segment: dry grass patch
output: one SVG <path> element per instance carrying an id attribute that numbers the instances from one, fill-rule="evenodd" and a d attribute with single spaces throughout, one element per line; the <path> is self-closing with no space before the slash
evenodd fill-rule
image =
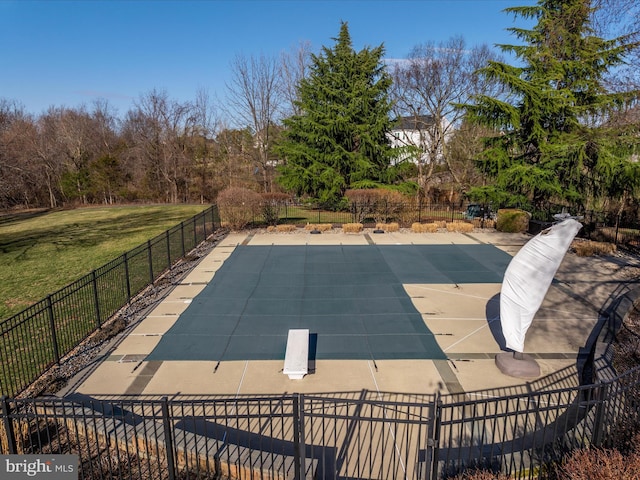
<path id="1" fill-rule="evenodd" d="M 572 248 L 578 256 L 587 257 L 598 255 L 610 255 L 616 252 L 617 248 L 615 244 L 606 242 L 599 242 L 588 240 L 577 240 L 572 243 Z"/>
<path id="2" fill-rule="evenodd" d="M 446 224 L 446 228 L 448 232 L 469 233 L 474 230 L 474 225 L 466 222 L 454 221 L 455 222 L 450 222 Z"/>
<path id="3" fill-rule="evenodd" d="M 399 231 L 399 225 L 396 221 L 391 223 L 377 223 L 376 225 L 376 229 L 385 231 L 386 232 L 395 232 Z"/>
<path id="4" fill-rule="evenodd" d="M 268 232 L 275 232 L 280 233 L 293 232 L 297 230 L 297 226 L 290 224 L 282 224 L 280 225 L 272 226 L 268 226 L 267 229 Z"/>
<path id="5" fill-rule="evenodd" d="M 472 221 L 473 226 L 476 228 L 496 228 L 496 221 L 492 219 L 488 219 L 474 218 Z"/>
<path id="6" fill-rule="evenodd" d="M 436 233 L 439 228 L 439 222 L 428 223 L 424 224 L 415 222 L 417 223 L 412 223 L 411 230 L 416 233 Z"/>
<path id="7" fill-rule="evenodd" d="M 343 224 L 343 231 L 346 233 L 358 233 L 362 232 L 363 228 L 363 224 L 361 223 L 346 223 L 348 224 Z"/>
<path id="8" fill-rule="evenodd" d="M 316 230 L 322 232 L 328 231 L 332 229 L 333 228 L 333 224 L 329 223 L 321 224 L 311 224 L 307 223 L 305 226 L 305 230 L 309 231 Z"/>
<path id="9" fill-rule="evenodd" d="M 12 440 L 15 442 L 14 445 L 18 454 L 24 454 L 28 443 L 26 440 L 29 436 L 31 430 L 29 421 L 21 421 L 17 420 L 10 420 L 13 433 Z M 9 443 L 5 425 L 7 425 L 4 422 L 0 427 L 0 451 L 5 452 L 9 452 Z"/>

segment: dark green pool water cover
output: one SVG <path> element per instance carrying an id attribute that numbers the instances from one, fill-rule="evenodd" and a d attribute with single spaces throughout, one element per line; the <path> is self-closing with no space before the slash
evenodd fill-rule
<path id="1" fill-rule="evenodd" d="M 511 256 L 491 245 L 416 245 L 308 246 L 238 246 L 217 272 L 212 280 L 180 316 L 146 360 L 284 360 L 288 330 L 292 328 L 308 328 L 310 332 L 310 359 L 442 359 L 446 358 L 404 289 L 402 284 L 501 283 Z"/>

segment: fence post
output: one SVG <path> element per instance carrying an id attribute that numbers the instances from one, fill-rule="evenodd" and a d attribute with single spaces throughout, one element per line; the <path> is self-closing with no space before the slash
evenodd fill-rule
<path id="1" fill-rule="evenodd" d="M 165 235 L 166 239 L 167 257 L 167 264 L 169 269 L 173 268 L 172 267 L 171 254 L 170 241 L 170 237 L 169 230 L 166 230 Z"/>
<path id="2" fill-rule="evenodd" d="M 596 403 L 595 407 L 594 426 L 592 437 L 592 445 L 598 447 L 601 445 L 604 433 L 605 405 L 606 398 L 609 398 L 608 391 L 609 385 L 603 383 L 596 386 L 595 385 L 591 391 L 593 392 L 593 399 Z"/>
<path id="3" fill-rule="evenodd" d="M 295 480 L 300 480 L 304 478 L 306 468 L 305 463 L 304 422 L 304 394 L 295 394 L 293 398 L 293 411 L 294 445 L 294 458 Z"/>
<path id="4" fill-rule="evenodd" d="M 162 418 L 167 462 L 167 467 L 169 480 L 175 480 L 176 476 L 176 472 L 174 456 L 172 433 L 168 404 L 168 399 L 165 395 L 161 401 Z"/>
<path id="5" fill-rule="evenodd" d="M 94 296 L 94 300 L 96 320 L 96 324 L 97 328 L 101 328 L 101 314 L 99 302 L 99 294 L 98 290 L 97 281 L 96 271 L 92 270 L 91 274 L 92 278 L 92 283 Z"/>
<path id="6" fill-rule="evenodd" d="M 420 195 L 418 199 L 418 223 L 421 223 L 421 219 L 422 201 L 422 196 Z"/>
<path id="7" fill-rule="evenodd" d="M 125 274 L 126 284 L 127 302 L 129 302 L 131 298 L 131 289 L 129 271 L 128 259 L 127 252 L 125 252 L 123 256 L 124 258 L 124 262 Z"/>
<path id="8" fill-rule="evenodd" d="M 197 232 L 197 228 L 195 217 L 190 221 L 193 223 L 193 232 L 194 242 L 192 247 L 190 250 L 197 247 L 198 243 Z"/>
<path id="9" fill-rule="evenodd" d="M 13 424 L 10 417 L 11 409 L 7 397 L 3 395 L 1 398 L 2 410 L 2 414 L 4 426 L 5 436 L 6 434 L 8 454 L 18 454 L 17 449 L 14 429 Z"/>
<path id="10" fill-rule="evenodd" d="M 153 264 L 152 255 L 151 241 L 149 239 L 147 242 L 148 257 L 149 271 L 149 284 L 153 284 L 154 282 Z"/>
<path id="11" fill-rule="evenodd" d="M 182 257 L 184 257 L 186 253 L 185 248 L 184 226 L 184 221 L 180 223 L 181 244 Z"/>
<path id="12" fill-rule="evenodd" d="M 53 309 L 53 304 L 51 298 L 51 294 L 46 297 L 47 310 L 49 319 L 49 323 L 51 331 L 52 343 L 53 341 L 54 358 L 56 363 L 60 362 L 59 350 L 55 325 Z"/>
<path id="13" fill-rule="evenodd" d="M 432 429 L 430 437 L 428 440 L 430 455 L 427 455 L 425 460 L 427 464 L 425 469 L 426 473 L 426 480 L 439 478 L 439 470 L 438 466 L 439 458 L 439 445 L 441 434 L 441 422 L 442 406 L 440 398 L 440 393 L 436 391 L 436 394 L 433 405 L 433 414 L 430 420 L 431 427 Z"/>

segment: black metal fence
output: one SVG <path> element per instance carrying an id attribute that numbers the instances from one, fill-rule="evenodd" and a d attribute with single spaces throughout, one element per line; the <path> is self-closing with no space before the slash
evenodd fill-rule
<path id="1" fill-rule="evenodd" d="M 545 478 L 546 468 L 573 448 L 610 445 L 613 439 L 634 431 L 628 426 L 640 424 L 640 368 L 598 384 L 505 395 L 488 391 L 448 396 L 416 396 L 364 391 L 356 395 L 288 395 L 207 399 L 95 399 L 77 395 L 67 398 L 0 399 L 0 454 L 79 454 L 79 479 L 121 478 L 126 479 L 226 478 L 251 479 L 297 478 L 334 479 L 340 478 L 435 479 L 453 475 L 468 468 L 484 467 L 518 478 Z M 216 208 L 209 209 L 86 276 L 0 324 L 1 381 L 3 395 L 14 396 L 157 278 L 219 226 Z"/>
<path id="2" fill-rule="evenodd" d="M 471 221 L 490 220 L 490 216 L 472 218 L 466 217 L 467 204 L 458 202 L 437 204 L 427 203 L 422 201 L 404 202 L 388 202 L 383 200 L 375 202 L 353 202 L 345 209 L 336 211 L 326 210 L 320 205 L 304 205 L 292 203 L 283 203 L 280 207 L 280 221 L 293 221 L 300 220 L 312 223 L 333 223 L 337 224 L 352 223 L 360 223 L 373 225 L 380 223 L 396 222 L 403 226 L 410 226 L 415 222 L 422 222 L 467 220 Z"/>
<path id="3" fill-rule="evenodd" d="M 288 201 L 277 201 L 256 209 L 252 212 L 253 225 L 267 224 L 275 220 L 279 223 L 308 224 L 330 223 L 336 225 L 348 223 L 361 223 L 367 226 L 374 226 L 378 223 L 396 222 L 403 227 L 410 227 L 414 223 L 466 221 L 473 224 L 476 228 L 496 228 L 497 212 L 486 205 L 469 209 L 469 205 L 479 205 L 459 202 L 432 204 L 420 201 L 397 203 L 383 201 L 368 203 L 353 203 L 343 210 L 328 210 L 317 204 L 305 204 Z M 640 250 L 640 219 L 628 214 L 615 214 L 592 211 L 570 211 L 573 214 L 582 216 L 583 229 L 579 232 L 579 236 L 598 241 L 604 241 Z M 547 210 L 538 212 L 530 222 L 528 233 L 536 234 L 554 223 L 553 215 L 567 208 L 559 205 L 550 205 Z M 228 220 L 222 211 L 222 221 Z"/>
<path id="4" fill-rule="evenodd" d="M 277 396 L 206 399 L 100 400 L 79 395 L 69 399 L 1 399 L 0 436 L 3 454 L 79 454 L 79 479 L 169 479 L 204 478 L 269 479 L 440 479 L 477 467 L 505 473 L 510 478 L 546 478 L 549 467 L 573 449 L 591 446 L 606 446 L 630 424 L 640 420 L 640 368 L 601 384 L 496 397 L 487 392 L 464 396 L 414 396 L 364 391 L 359 393 L 328 396 L 293 394 Z"/>
<path id="5" fill-rule="evenodd" d="M 534 234 L 554 223 L 554 215 L 565 211 L 573 215 L 580 216 L 583 229 L 579 232 L 579 236 L 598 241 L 609 242 L 636 250 L 640 250 L 640 213 L 627 211 L 619 212 L 608 212 L 582 209 L 553 204 L 548 204 L 545 209 L 535 212 L 528 232 Z"/>
<path id="6" fill-rule="evenodd" d="M 457 202 L 436 204 L 421 201 L 393 202 L 380 201 L 374 202 L 354 202 L 341 209 L 330 209 L 320 204 L 293 202 L 295 201 L 273 201 L 258 205 L 221 206 L 221 221 L 233 224 L 235 219 L 247 220 L 254 225 L 261 226 L 279 223 L 298 224 L 297 225 L 330 223 L 336 225 L 351 223 L 361 223 L 366 226 L 374 226 L 379 223 L 395 222 L 404 227 L 410 227 L 413 223 L 467 221 L 474 223 L 479 228 L 494 227 L 493 215 L 488 208 L 476 211 L 471 217 L 467 213 L 468 203 Z"/>
<path id="7" fill-rule="evenodd" d="M 68 353 L 145 288 L 153 283 L 187 253 L 208 237 L 220 224 L 217 208 L 213 206 L 174 227 L 114 260 L 13 316 L 0 323 L 0 392 L 4 395 L 14 396 L 28 386 L 48 368 Z"/>

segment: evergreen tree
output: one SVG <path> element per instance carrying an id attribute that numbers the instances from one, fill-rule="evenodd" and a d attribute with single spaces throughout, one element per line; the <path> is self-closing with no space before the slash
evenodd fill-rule
<path id="1" fill-rule="evenodd" d="M 323 47 L 320 55 L 313 55 L 309 75 L 299 83 L 299 99 L 295 104 L 300 113 L 285 120 L 286 131 L 277 151 L 285 162 L 280 168 L 279 182 L 283 187 L 300 195 L 309 195 L 327 203 L 334 203 L 340 200 L 347 189 L 376 187 L 389 182 L 392 149 L 386 135 L 392 126 L 389 115 L 391 104 L 387 95 L 392 82 L 381 61 L 384 53 L 383 45 L 376 48 L 365 48 L 357 53 L 353 48 L 347 24 L 342 22 L 339 35 L 333 48 Z"/>
<path id="2" fill-rule="evenodd" d="M 624 61 L 624 56 L 635 47 L 623 37 L 607 41 L 594 35 L 590 25 L 592 11 L 589 0 L 540 0 L 537 5 L 505 9 L 516 16 L 538 21 L 532 29 L 510 28 L 525 45 L 502 45 L 503 51 L 513 53 L 520 61 L 520 67 L 492 61 L 482 70 L 483 74 L 502 83 L 510 93 L 505 97 L 477 96 L 473 104 L 465 106 L 471 120 L 495 129 L 499 134 L 486 140 L 486 147 L 479 159 L 481 168 L 492 181 L 492 185 L 472 190 L 470 195 L 502 204 L 518 204 L 536 208 L 553 201 L 583 206 L 606 194 L 612 180 L 611 172 L 621 170 L 614 165 L 627 162 L 637 145 L 637 140 L 624 139 L 615 130 L 603 128 L 612 113 L 637 99 L 637 92 L 613 93 L 604 90 L 603 75 Z"/>

